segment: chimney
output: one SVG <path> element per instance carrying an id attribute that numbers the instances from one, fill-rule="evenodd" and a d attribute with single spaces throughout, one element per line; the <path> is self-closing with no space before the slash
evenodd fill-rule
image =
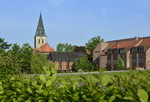
<path id="1" fill-rule="evenodd" d="M 138 40 L 139 37 L 135 36 L 135 40 Z"/>

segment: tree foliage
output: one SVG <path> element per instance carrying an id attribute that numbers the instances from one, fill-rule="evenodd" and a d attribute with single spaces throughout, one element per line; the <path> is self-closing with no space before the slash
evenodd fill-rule
<path id="1" fill-rule="evenodd" d="M 74 46 L 70 44 L 66 43 L 60 43 L 58 44 L 57 45 L 57 51 L 60 52 L 73 52 L 74 48 Z"/>
<path id="2" fill-rule="evenodd" d="M 121 58 L 119 58 L 116 63 L 116 66 L 117 70 L 123 70 L 125 68 L 123 59 Z"/>
<path id="3" fill-rule="evenodd" d="M 62 76 L 58 77 L 59 79 L 60 77 L 59 81 L 56 77 L 56 72 L 53 68 L 48 74 L 36 76 L 31 76 L 33 77 L 27 76 L 22 77 L 18 76 L 11 76 L 6 78 L 0 79 L 0 102 L 149 102 L 150 100 L 150 84 L 149 80 L 150 76 L 150 71 L 133 71 L 122 74 L 116 74 L 114 73 L 110 75 L 108 74 L 103 74 L 101 71 L 99 74 L 81 75 L 80 76 L 81 80 L 75 78 L 71 79 L 71 75 L 70 74 L 68 78 L 62 78 Z"/>
<path id="4" fill-rule="evenodd" d="M 90 62 L 86 56 L 81 56 L 80 59 L 75 61 L 74 64 L 73 68 L 77 71 L 79 69 L 88 70 L 92 70 L 94 67 L 93 63 Z"/>
<path id="5" fill-rule="evenodd" d="M 86 49 L 92 53 L 93 53 L 94 50 L 101 41 L 104 41 L 104 39 L 103 39 L 99 36 L 95 36 L 97 37 L 94 37 L 88 40 L 88 43 L 85 43 Z"/>
<path id="6" fill-rule="evenodd" d="M 10 74 L 18 74 L 21 68 L 21 63 L 20 65 L 21 60 L 20 55 L 20 49 L 19 45 L 15 44 L 13 44 L 11 49 L 7 51 L 5 51 L 0 54 L 0 59 L 1 57 L 0 62 L 0 71 L 1 69 L 0 73 L 3 74 L 7 74 L 5 75 Z M 5 45 L 7 43 L 6 41 Z"/>
<path id="7" fill-rule="evenodd" d="M 87 54 L 86 48 L 83 46 L 74 46 L 74 48 L 73 52 L 77 52 L 85 54 Z"/>
<path id="8" fill-rule="evenodd" d="M 31 73 L 36 74 L 45 74 L 46 73 L 44 68 L 49 69 L 50 70 L 52 66 L 53 68 L 54 64 L 48 60 L 46 55 L 40 53 L 36 53 L 32 55 L 31 62 Z"/>
<path id="9" fill-rule="evenodd" d="M 31 67 L 30 64 L 32 55 L 33 49 L 28 43 L 27 43 L 23 44 L 23 45 L 21 49 L 21 55 L 22 63 L 21 61 L 22 72 L 29 72 Z"/>
<path id="10" fill-rule="evenodd" d="M 93 56 L 93 52 L 94 50 L 101 41 L 104 41 L 104 39 L 103 39 L 99 36 L 95 36 L 97 37 L 94 37 L 90 39 L 89 39 L 87 43 L 85 43 L 85 46 L 89 53 L 87 56 L 88 56 L 88 60 L 92 62 Z"/>
<path id="11" fill-rule="evenodd" d="M 31 48 L 29 44 L 25 43 L 27 44 L 25 44 L 21 47 L 17 44 L 13 44 L 11 47 L 11 44 L 7 44 L 7 42 L 3 41 L 5 40 L 0 38 L 0 42 L 1 40 L 0 44 L 1 48 L 0 46 L 1 51 L 0 56 L 0 74 L 2 75 L 13 74 L 17 74 L 21 73 L 22 70 L 26 71 L 28 70 L 29 72 L 30 66 L 31 57 L 33 49 Z M 9 50 L 4 50 L 7 49 Z"/>
<path id="12" fill-rule="evenodd" d="M 9 49 L 11 45 L 12 44 L 8 44 L 8 43 L 3 40 L 5 39 L 0 38 L 0 49 Z"/>

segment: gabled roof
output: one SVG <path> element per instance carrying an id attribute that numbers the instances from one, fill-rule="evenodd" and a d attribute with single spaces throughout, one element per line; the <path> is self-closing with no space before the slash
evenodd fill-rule
<path id="1" fill-rule="evenodd" d="M 145 38 L 143 40 L 142 38 L 142 42 L 138 45 L 141 46 L 150 46 L 150 38 Z"/>
<path id="2" fill-rule="evenodd" d="M 126 48 L 129 47 L 129 48 L 134 46 L 142 39 L 132 39 L 134 40 L 127 41 L 117 42 L 111 45 L 108 49 L 122 48 Z"/>
<path id="3" fill-rule="evenodd" d="M 42 18 L 41 12 L 40 14 L 39 20 L 38 24 L 35 36 L 46 36 L 43 23 Z"/>
<path id="4" fill-rule="evenodd" d="M 45 53 L 54 52 L 54 49 L 50 47 L 51 46 L 47 43 L 43 45 L 39 48 L 35 48 L 33 52 L 38 52 Z"/>
<path id="5" fill-rule="evenodd" d="M 49 57 L 50 60 L 55 61 L 74 61 L 78 59 L 79 59 L 80 55 L 81 56 L 83 55 L 81 53 L 73 52 L 50 52 Z"/>

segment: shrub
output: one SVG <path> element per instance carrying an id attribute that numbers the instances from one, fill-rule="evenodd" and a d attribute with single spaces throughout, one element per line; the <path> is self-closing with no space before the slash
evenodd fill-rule
<path id="1" fill-rule="evenodd" d="M 123 59 L 119 58 L 117 61 L 116 66 L 117 70 L 123 70 L 125 68 Z"/>
<path id="2" fill-rule="evenodd" d="M 45 54 L 37 53 L 36 53 L 32 55 L 31 62 L 31 73 L 36 74 L 45 74 L 46 73 L 44 68 L 48 69 L 48 70 L 52 69 L 50 68 L 54 66 L 54 64 L 48 60 L 46 55 Z"/>
<path id="3" fill-rule="evenodd" d="M 81 76 L 83 80 L 79 81 L 73 81 L 69 79 L 64 80 L 60 80 L 60 81 L 56 80 L 56 72 L 54 68 L 54 67 L 49 70 L 47 70 L 47 74 L 45 76 L 43 75 L 31 77 L 28 77 L 10 76 L 6 78 L 0 79 L 0 101 L 3 102 L 34 102 L 88 102 L 138 102 L 149 102 L 150 98 L 150 87 L 149 89 L 150 83 L 150 71 L 140 72 L 142 71 L 136 72 L 131 72 L 124 74 L 114 74 L 110 76 L 107 75 L 102 73 L 103 71 L 101 70 L 100 74 L 93 74 L 94 78 L 98 80 L 95 83 L 91 77 L 92 76 Z"/>
<path id="4" fill-rule="evenodd" d="M 75 61 L 74 64 L 73 68 L 77 71 L 80 69 L 85 70 L 93 70 L 94 68 L 94 67 L 93 63 L 90 62 L 86 56 L 81 56 L 79 60 Z"/>

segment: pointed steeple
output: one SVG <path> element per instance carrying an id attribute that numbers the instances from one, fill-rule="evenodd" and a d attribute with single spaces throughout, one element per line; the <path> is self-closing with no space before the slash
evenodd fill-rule
<path id="1" fill-rule="evenodd" d="M 41 12 L 40 11 L 40 15 L 38 24 L 35 36 L 46 36 L 43 23 L 42 18 Z"/>

